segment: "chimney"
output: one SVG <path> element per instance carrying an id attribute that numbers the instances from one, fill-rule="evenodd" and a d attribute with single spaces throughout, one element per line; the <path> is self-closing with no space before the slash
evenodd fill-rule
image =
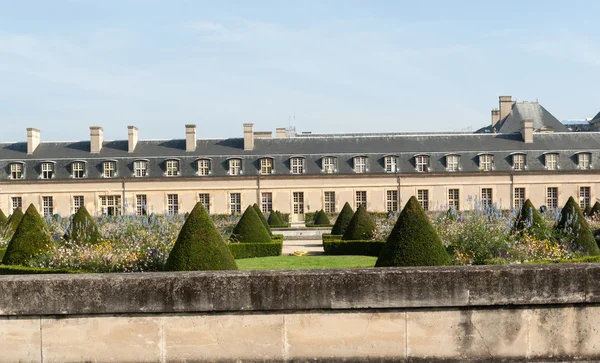
<path id="1" fill-rule="evenodd" d="M 186 129 L 186 151 L 189 152 L 194 152 L 196 149 L 197 144 L 196 125 L 192 124 L 187 124 L 189 125 L 185 125 Z"/>
<path id="2" fill-rule="evenodd" d="M 512 107 L 514 103 L 512 100 L 512 96 L 499 96 L 499 100 L 500 114 L 499 120 L 503 120 L 505 117 L 509 115 L 512 109 Z"/>
<path id="3" fill-rule="evenodd" d="M 128 152 L 130 153 L 134 152 L 138 141 L 138 128 L 134 126 L 128 126 Z"/>
<path id="4" fill-rule="evenodd" d="M 286 128 L 276 128 L 276 138 L 286 138 L 287 136 L 286 132 Z"/>
<path id="5" fill-rule="evenodd" d="M 500 121 L 500 110 L 498 109 L 492 109 L 491 112 L 491 125 L 494 126 Z"/>
<path id="6" fill-rule="evenodd" d="M 524 121 L 523 119 L 522 130 L 521 130 L 523 141 L 526 143 L 533 143 L 533 120 L 531 119 L 525 119 Z"/>
<path id="7" fill-rule="evenodd" d="M 254 124 L 252 123 L 245 123 L 244 125 L 243 123 L 244 137 L 244 150 L 246 151 L 255 149 L 254 148 Z"/>
<path id="8" fill-rule="evenodd" d="M 40 130 L 33 128 L 27 128 L 27 154 L 31 155 L 36 150 L 40 143 Z"/>
<path id="9" fill-rule="evenodd" d="M 103 142 L 104 141 L 103 136 L 103 131 L 102 127 L 98 126 L 90 126 L 90 152 L 93 153 L 98 153 L 101 151 Z"/>

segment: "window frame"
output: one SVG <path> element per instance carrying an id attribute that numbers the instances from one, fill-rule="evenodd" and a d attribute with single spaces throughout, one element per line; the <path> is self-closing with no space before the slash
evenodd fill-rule
<path id="1" fill-rule="evenodd" d="M 140 216 L 143 215 L 147 215 L 148 213 L 148 208 L 147 195 L 145 194 L 136 194 L 136 206 L 135 204 L 136 210 L 136 215 Z"/>
<path id="2" fill-rule="evenodd" d="M 147 177 L 148 175 L 148 161 L 146 160 L 135 160 L 133 164 L 134 170 L 134 177 L 138 178 Z"/>
<path id="3" fill-rule="evenodd" d="M 175 193 L 171 194 L 167 194 L 167 206 L 166 210 L 167 214 L 171 216 L 178 215 L 179 213 L 179 195 Z"/>
<path id="4" fill-rule="evenodd" d="M 449 188 L 448 191 L 448 208 L 452 208 L 456 211 L 460 211 L 460 189 L 458 188 Z"/>
<path id="5" fill-rule="evenodd" d="M 323 156 L 321 160 L 321 166 L 322 172 L 328 174 L 332 174 L 337 172 L 337 158 L 333 156 Z"/>
<path id="6" fill-rule="evenodd" d="M 197 171 L 197 175 L 200 176 L 208 176 L 212 174 L 211 165 L 211 159 L 205 158 L 201 158 L 196 161 Z"/>
<path id="7" fill-rule="evenodd" d="M 112 178 L 116 177 L 116 161 L 106 160 L 107 161 L 103 161 L 103 172 L 102 174 L 103 178 Z"/>
<path id="8" fill-rule="evenodd" d="M 389 189 L 391 190 L 386 190 L 386 211 L 389 212 L 394 212 L 394 213 L 398 212 L 399 202 L 399 198 L 398 196 L 399 194 L 397 189 Z"/>
<path id="9" fill-rule="evenodd" d="M 293 174 L 304 174 L 306 170 L 305 165 L 305 158 L 303 157 L 291 157 L 290 160 L 290 173 Z"/>
<path id="10" fill-rule="evenodd" d="M 176 177 L 180 175 L 180 161 L 175 159 L 169 159 L 165 161 L 165 176 L 170 177 Z"/>
<path id="11" fill-rule="evenodd" d="M 71 178 L 76 179 L 81 179 L 85 178 L 86 174 L 86 163 L 83 161 L 76 160 L 78 161 L 73 161 L 71 164 Z"/>
<path id="12" fill-rule="evenodd" d="M 54 215 L 54 201 L 53 196 L 42 196 L 42 216 L 46 217 L 50 217 Z"/>
<path id="13" fill-rule="evenodd" d="M 336 211 L 336 205 L 335 207 L 336 200 L 336 196 L 335 191 L 324 191 L 324 211 L 327 213 L 335 213 Z"/>
<path id="14" fill-rule="evenodd" d="M 261 211 L 264 213 L 268 213 L 273 211 L 273 193 L 271 192 L 261 192 Z"/>
<path id="15" fill-rule="evenodd" d="M 198 202 L 202 204 L 207 213 L 210 214 L 210 193 L 198 193 Z"/>
<path id="16" fill-rule="evenodd" d="M 358 190 L 356 191 L 355 192 L 355 209 L 357 209 L 362 205 L 366 210 L 367 208 L 368 198 L 366 190 Z"/>
<path id="17" fill-rule="evenodd" d="M 368 172 L 368 160 L 367 156 L 363 156 L 361 155 L 359 156 L 354 156 L 353 159 L 353 169 L 355 173 L 359 173 L 362 174 Z"/>
<path id="18" fill-rule="evenodd" d="M 73 197 L 72 195 L 73 214 L 78 212 L 79 209 L 83 206 L 85 206 L 85 197 L 82 195 L 74 195 Z"/>
<path id="19" fill-rule="evenodd" d="M 524 187 L 514 187 L 513 190 L 513 207 L 520 210 L 527 199 L 526 196 L 526 188 Z M 518 194 L 519 193 L 520 194 L 522 191 L 522 196 Z M 517 189 L 519 192 L 517 193 Z"/>
<path id="20" fill-rule="evenodd" d="M 430 162 L 430 157 L 429 155 L 425 155 L 421 154 L 423 155 L 415 155 L 415 170 L 418 172 L 429 172 L 430 166 L 429 168 Z"/>
<path id="21" fill-rule="evenodd" d="M 494 192 L 493 188 L 489 187 L 485 187 L 480 189 L 480 201 L 481 205 L 487 208 L 490 208 L 494 206 L 493 200 Z"/>
<path id="22" fill-rule="evenodd" d="M 485 172 L 489 172 L 494 170 L 494 156 L 493 154 L 485 153 L 487 154 L 482 154 L 478 155 L 479 159 L 479 170 Z"/>
<path id="23" fill-rule="evenodd" d="M 273 158 L 269 157 L 262 157 L 259 162 L 260 166 L 260 174 L 263 175 L 271 175 L 274 173 L 273 162 Z"/>
<path id="24" fill-rule="evenodd" d="M 547 209 L 551 210 L 555 209 L 559 207 L 558 201 L 559 195 L 559 188 L 555 186 L 550 186 L 546 188 L 546 205 Z"/>
<path id="25" fill-rule="evenodd" d="M 394 155 L 386 155 L 388 156 L 384 156 L 384 169 L 386 173 L 397 173 L 398 171 L 398 157 Z"/>
<path id="26" fill-rule="evenodd" d="M 544 162 L 546 170 L 558 170 L 559 168 L 559 154 L 557 153 L 548 153 L 544 154 Z"/>
<path id="27" fill-rule="evenodd" d="M 578 186 L 579 205 L 583 211 L 586 207 L 591 206 L 591 187 L 586 185 Z M 585 191 L 587 193 L 587 197 L 584 192 L 583 195 L 581 194 Z"/>
<path id="28" fill-rule="evenodd" d="M 591 169 L 592 165 L 592 161 L 591 163 L 592 158 L 591 153 L 587 152 L 577 153 L 578 168 L 582 170 L 587 170 Z M 586 160 L 583 159 L 588 159 Z"/>
<path id="29" fill-rule="evenodd" d="M 526 154 L 522 153 L 514 153 L 516 154 L 512 154 L 512 169 L 515 171 L 522 171 L 526 170 L 527 165 L 527 161 Z"/>
<path id="30" fill-rule="evenodd" d="M 18 162 L 11 162 L 9 168 L 10 172 L 9 177 L 10 180 L 19 180 L 24 179 L 24 163 Z M 13 174 L 16 174 L 17 172 L 19 177 L 14 177 Z M 19 170 L 14 170 L 13 171 L 13 167 L 17 169 L 17 165 Z"/>
<path id="31" fill-rule="evenodd" d="M 429 209 L 429 189 L 417 189 L 417 199 L 422 208 L 426 211 L 430 210 Z"/>
<path id="32" fill-rule="evenodd" d="M 229 195 L 229 208 L 230 214 L 241 214 L 241 204 L 242 206 L 241 193 L 239 192 L 230 192 Z M 235 210 L 234 208 L 235 205 Z"/>
<path id="33" fill-rule="evenodd" d="M 449 172 L 458 172 L 460 169 L 460 156 L 455 154 L 450 154 L 445 156 L 446 166 L 446 170 Z"/>
<path id="34" fill-rule="evenodd" d="M 40 177 L 42 179 L 48 180 L 49 179 L 53 179 L 55 175 L 55 166 L 53 162 L 42 162 L 40 165 L 41 170 Z"/>
<path id="35" fill-rule="evenodd" d="M 242 160 L 239 158 L 231 158 L 229 159 L 228 160 L 228 175 L 241 175 L 242 173 Z"/>

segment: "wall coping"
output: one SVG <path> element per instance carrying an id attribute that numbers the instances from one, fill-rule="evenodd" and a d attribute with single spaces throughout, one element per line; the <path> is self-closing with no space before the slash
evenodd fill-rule
<path id="1" fill-rule="evenodd" d="M 594 303 L 600 302 L 600 264 L 554 264 L 550 265 L 530 265 L 347 269 L 276 271 L 223 271 L 160 273 L 122 273 L 108 274 L 0 276 L 0 316 L 32 315 L 131 314 L 255 311 L 310 310 L 386 308 L 405 308 L 513 305 L 536 305 Z"/>

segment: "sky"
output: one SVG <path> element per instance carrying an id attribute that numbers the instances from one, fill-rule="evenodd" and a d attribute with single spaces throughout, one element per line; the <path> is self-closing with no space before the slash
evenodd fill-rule
<path id="1" fill-rule="evenodd" d="M 90 125 L 102 125 L 106 140 L 127 139 L 127 125 L 138 126 L 140 139 L 185 138 L 185 124 L 196 123 L 198 138 L 242 137 L 243 123 L 254 122 L 256 131 L 273 131 L 278 127 L 295 126 L 297 130 L 321 133 L 475 130 L 490 123 L 490 110 L 498 105 L 499 95 L 511 95 L 519 101 L 538 101 L 560 120 L 592 117 L 600 111 L 600 42 L 596 15 L 600 10 L 600 1 L 466 1 L 298 0 L 294 1 L 108 0 L 0 0 L 0 141 L 25 141 L 27 127 L 40 128 L 42 141 L 88 140 Z"/>

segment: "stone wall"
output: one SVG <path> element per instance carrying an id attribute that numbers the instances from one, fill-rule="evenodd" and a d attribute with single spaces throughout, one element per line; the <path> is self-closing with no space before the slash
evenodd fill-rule
<path id="1" fill-rule="evenodd" d="M 10 276 L 0 276 L 0 346 L 5 347 L 0 355 L 0 362 L 94 362 L 254 361 L 379 361 L 436 362 L 495 361 L 516 362 L 595 361 L 600 358 L 600 267 L 593 264 L 572 265 L 463 267 L 233 272 Z"/>

